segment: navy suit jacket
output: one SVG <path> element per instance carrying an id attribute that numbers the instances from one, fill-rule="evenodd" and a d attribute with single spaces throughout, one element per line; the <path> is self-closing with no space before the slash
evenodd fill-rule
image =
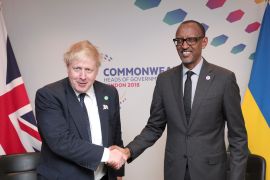
<path id="1" fill-rule="evenodd" d="M 121 135 L 121 130 L 119 106 L 119 98 L 117 90 L 113 87 L 109 86 L 97 81 L 93 84 L 97 101 L 101 125 L 103 145 L 104 147 L 93 144 L 89 141 L 87 129 L 87 125 L 82 116 L 82 109 L 74 91 L 70 85 L 68 78 L 66 78 L 46 86 L 38 90 L 36 94 L 35 105 L 38 128 L 42 138 L 41 159 L 37 171 L 41 179 L 47 179 L 52 180 L 56 179 L 71 180 L 94 180 L 94 172 L 100 163 L 103 154 L 104 148 L 115 144 L 123 147 L 123 143 Z M 107 166 L 108 171 L 107 172 L 109 180 L 115 180 L 117 176 L 123 176 L 123 169 L 116 171 Z M 109 108 L 103 108 L 105 104 Z"/>
<path id="2" fill-rule="evenodd" d="M 204 60 L 198 81 L 193 102 L 190 120 L 188 125 L 185 117 L 183 101 L 182 64 L 159 75 L 154 92 L 151 107 L 150 117 L 146 126 L 142 131 L 127 147 L 131 150 L 132 154 L 131 161 L 137 157 L 147 148 L 153 145 L 162 134 L 167 125 L 167 139 L 165 152 L 164 169 L 164 176 L 165 180 L 177 180 L 184 179 L 186 168 L 186 164 L 188 164 L 190 175 L 192 180 L 226 180 L 226 150 L 224 138 L 224 129 L 226 121 L 228 126 L 228 138 L 230 146 L 231 155 L 229 180 L 244 180 L 248 150 L 247 147 L 247 135 L 240 105 L 240 96 L 234 73 L 225 69 L 209 63 Z"/>

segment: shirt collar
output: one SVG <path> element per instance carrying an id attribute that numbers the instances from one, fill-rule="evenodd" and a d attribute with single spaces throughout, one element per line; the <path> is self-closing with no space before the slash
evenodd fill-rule
<path id="1" fill-rule="evenodd" d="M 194 71 L 194 74 L 199 75 L 200 71 L 202 67 L 203 62 L 203 58 L 202 57 L 200 61 L 192 70 L 193 73 Z M 188 70 L 189 72 L 189 69 L 188 68 L 184 66 L 184 63 L 183 66 L 183 78 L 184 76 L 185 75 Z"/>
<path id="2" fill-rule="evenodd" d="M 93 85 L 88 89 L 89 90 L 85 92 L 87 96 L 91 98 L 91 99 L 95 97 L 94 89 Z M 80 93 L 73 89 L 77 97 L 81 94 Z"/>

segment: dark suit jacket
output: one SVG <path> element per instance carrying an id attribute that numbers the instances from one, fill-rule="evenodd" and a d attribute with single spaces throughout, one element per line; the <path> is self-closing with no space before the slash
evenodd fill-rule
<path id="1" fill-rule="evenodd" d="M 131 161 L 137 157 L 148 147 L 152 146 L 162 134 L 167 124 L 167 139 L 165 153 L 164 172 L 165 180 L 179 180 L 184 179 L 187 162 L 192 180 L 226 180 L 226 149 L 224 139 L 224 131 L 225 121 L 228 125 L 228 136 L 232 160 L 230 165 L 232 169 L 230 176 L 230 180 L 244 180 L 247 157 L 247 136 L 240 105 L 240 100 L 239 89 L 233 72 L 209 63 L 204 60 L 200 74 L 193 102 L 191 116 L 189 124 L 187 124 L 183 106 L 182 73 L 182 65 L 178 66 L 159 75 L 156 84 L 153 96 L 151 107 L 150 117 L 146 126 L 138 136 L 127 146 L 132 152 Z"/>
<path id="2" fill-rule="evenodd" d="M 104 149 L 102 146 L 95 145 L 89 142 L 89 140 L 86 123 L 83 119 L 82 114 L 82 109 L 74 91 L 71 87 L 68 78 L 64 79 L 48 85 L 38 90 L 36 94 L 35 106 L 38 128 L 42 138 L 41 160 L 37 170 L 38 174 L 45 179 L 54 180 L 58 179 L 65 180 L 94 180 L 94 172 L 98 166 L 102 157 Z M 106 85 L 97 81 L 94 84 L 94 88 L 97 101 L 100 119 L 101 123 L 103 146 L 108 147 L 114 144 L 121 146 L 123 146 L 121 134 L 121 129 L 119 107 L 119 98 L 117 90 L 114 87 Z M 115 171 L 108 167 L 108 175 L 110 180 L 116 179 L 116 176 L 123 176 L 123 169 L 119 171 Z M 107 105 L 109 109 L 103 109 L 103 105 Z M 104 98 L 106 95 L 109 99 Z"/>

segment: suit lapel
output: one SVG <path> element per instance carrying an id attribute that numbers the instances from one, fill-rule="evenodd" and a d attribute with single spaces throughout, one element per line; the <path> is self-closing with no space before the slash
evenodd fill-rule
<path id="1" fill-rule="evenodd" d="M 108 145 L 109 120 L 109 103 L 110 99 L 105 99 L 105 97 L 110 98 L 107 93 L 106 95 L 104 91 L 104 90 L 100 83 L 97 82 L 97 80 L 94 84 L 94 89 L 97 102 L 98 109 L 99 113 L 101 127 L 102 135 L 102 142 L 104 147 L 107 147 Z"/>
<path id="2" fill-rule="evenodd" d="M 175 99 L 177 103 L 178 107 L 178 109 L 180 112 L 181 119 L 184 119 L 184 123 L 187 127 L 187 122 L 186 120 L 184 108 L 183 103 L 183 85 L 182 79 L 183 79 L 182 75 L 183 69 L 182 65 L 175 67 L 175 69 L 174 74 L 173 74 L 171 79 L 174 92 Z"/>
<path id="3" fill-rule="evenodd" d="M 209 64 L 205 59 L 201 70 L 199 77 L 193 102 L 191 115 L 190 124 L 191 125 L 198 110 L 202 100 L 206 95 L 210 86 L 214 79 L 214 77 L 215 77 Z"/>
<path id="4" fill-rule="evenodd" d="M 87 124 L 83 118 L 82 113 L 83 115 L 82 109 L 80 105 L 78 100 L 74 91 L 70 85 L 68 79 L 67 79 L 65 83 L 66 88 L 66 96 L 68 109 L 77 128 L 78 132 L 81 136 L 82 138 L 88 140 L 89 142 L 89 137 L 87 129 Z"/>

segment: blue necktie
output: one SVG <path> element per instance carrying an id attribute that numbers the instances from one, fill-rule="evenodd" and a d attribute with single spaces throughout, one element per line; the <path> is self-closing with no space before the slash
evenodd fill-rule
<path id="1" fill-rule="evenodd" d="M 83 112 L 82 117 L 83 115 L 83 118 L 86 122 L 87 128 L 86 126 L 87 130 L 90 143 L 92 141 L 90 128 L 90 124 L 88 115 L 86 107 L 84 101 L 84 99 L 86 95 L 86 93 L 81 93 L 80 95 L 79 93 L 80 104 L 82 108 Z"/>
<path id="2" fill-rule="evenodd" d="M 187 78 L 185 82 L 184 93 L 183 102 L 184 100 L 184 107 L 187 123 L 189 123 L 191 112 L 191 103 L 192 89 L 192 85 L 191 76 L 195 73 L 191 71 L 187 71 Z"/>

